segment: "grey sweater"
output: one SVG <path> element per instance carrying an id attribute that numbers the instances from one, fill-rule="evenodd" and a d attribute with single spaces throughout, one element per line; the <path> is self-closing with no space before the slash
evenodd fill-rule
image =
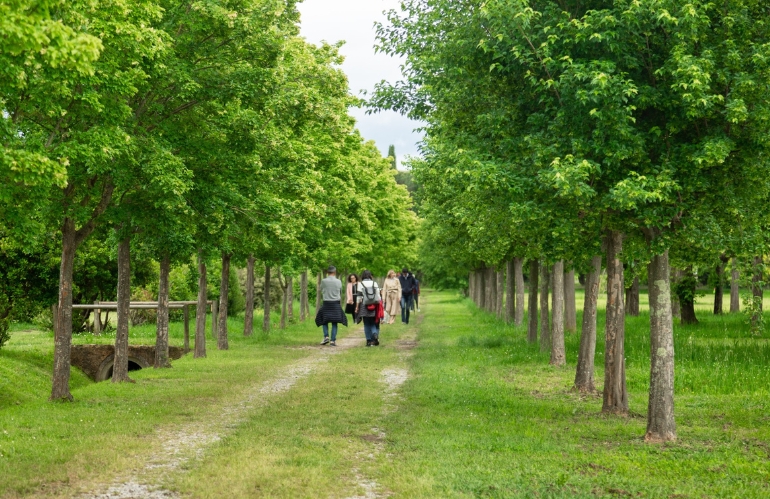
<path id="1" fill-rule="evenodd" d="M 341 289 L 342 285 L 341 281 L 334 276 L 328 276 L 321 281 L 321 289 L 322 297 L 323 301 L 334 301 L 341 302 Z"/>

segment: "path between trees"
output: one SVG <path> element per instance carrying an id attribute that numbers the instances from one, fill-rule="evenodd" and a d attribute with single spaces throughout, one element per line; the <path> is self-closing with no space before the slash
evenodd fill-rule
<path id="1" fill-rule="evenodd" d="M 233 432 L 242 424 L 248 421 L 255 409 L 268 405 L 274 397 L 289 391 L 300 381 L 306 379 L 334 356 L 363 345 L 363 331 L 357 328 L 350 335 L 338 339 L 336 347 L 304 347 L 313 352 L 309 356 L 281 369 L 272 379 L 257 385 L 224 407 L 221 412 L 208 416 L 207 420 L 200 420 L 182 425 L 168 425 L 158 429 L 153 440 L 156 451 L 151 454 L 142 467 L 115 478 L 112 484 L 104 484 L 102 492 L 88 492 L 75 496 L 81 499 L 132 499 L 136 498 L 169 499 L 180 497 L 176 492 L 164 489 L 162 485 L 172 474 L 182 472 L 188 463 L 203 458 L 209 448 Z M 402 335 L 395 345 L 400 351 L 399 364 L 382 370 L 379 381 L 383 384 L 384 415 L 395 410 L 398 389 L 410 377 L 405 363 L 416 343 L 415 338 L 416 332 L 411 331 Z M 375 499 L 389 496 L 378 483 L 367 477 L 360 468 L 352 468 L 351 473 L 356 486 L 363 491 L 363 495 L 351 496 L 347 499 Z M 383 450 L 385 433 L 375 426 L 366 440 L 371 442 L 371 451 L 355 457 L 361 462 L 373 461 Z M 417 322 L 421 322 L 422 313 Z"/>

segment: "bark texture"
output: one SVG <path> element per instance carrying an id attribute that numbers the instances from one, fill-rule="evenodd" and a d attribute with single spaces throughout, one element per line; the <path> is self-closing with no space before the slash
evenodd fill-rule
<path id="1" fill-rule="evenodd" d="M 575 272 L 573 267 L 569 271 L 564 274 L 564 298 L 565 330 L 571 332 L 577 332 L 577 315 L 575 289 Z M 570 261 L 570 267 L 572 265 Z"/>
<path id="2" fill-rule="evenodd" d="M 553 315 L 551 350 L 551 356 L 550 361 L 551 365 L 560 366 L 566 365 L 564 316 L 565 307 L 564 298 L 564 261 L 557 261 L 553 267 L 553 306 L 552 317 Z"/>
<path id="3" fill-rule="evenodd" d="M 496 272 L 496 315 L 498 319 L 502 320 L 504 317 L 504 310 L 503 306 L 504 302 L 504 296 L 505 274 L 501 271 Z"/>
<path id="4" fill-rule="evenodd" d="M 207 269 L 206 264 L 203 258 L 202 251 L 199 250 L 198 259 L 198 270 L 199 274 L 197 303 L 196 310 L 196 323 L 194 353 L 194 358 L 206 358 L 206 339 L 205 332 L 206 326 L 207 302 Z"/>
<path id="5" fill-rule="evenodd" d="M 496 275 L 495 269 L 491 267 L 486 270 L 487 274 L 486 279 L 486 285 L 487 285 L 485 301 L 486 305 L 486 310 L 493 313 L 495 312 L 496 302 L 496 288 L 497 290 Z"/>
<path id="6" fill-rule="evenodd" d="M 627 315 L 632 316 L 639 316 L 640 312 L 640 285 L 639 278 L 635 277 L 630 287 L 626 289 L 626 311 Z"/>
<path id="7" fill-rule="evenodd" d="M 726 264 L 728 260 L 726 256 L 722 255 L 720 258 L 720 263 L 716 265 L 715 270 L 714 306 L 713 310 L 715 315 L 719 315 L 723 314 L 724 282 L 725 282 L 724 275 Z"/>
<path id="8" fill-rule="evenodd" d="M 88 238 L 95 228 L 98 219 L 104 212 L 110 204 L 114 188 L 112 182 L 108 180 L 103 185 L 101 198 L 98 204 L 94 209 L 89 220 L 80 229 L 76 229 L 74 218 L 65 217 L 61 226 L 62 242 L 62 252 L 60 266 L 59 294 L 53 319 L 55 336 L 52 387 L 50 400 L 57 401 L 73 401 L 69 386 L 71 366 L 72 312 L 73 272 L 75 255 L 78 247 Z M 64 191 L 65 197 L 69 198 L 76 187 L 70 183 Z M 105 325 L 109 323 L 109 312 L 105 320 Z"/>
<path id="9" fill-rule="evenodd" d="M 737 258 L 732 258 L 731 267 L 732 265 L 731 274 L 730 299 L 730 313 L 736 313 L 740 312 L 740 305 L 739 282 L 740 276 L 739 274 Z"/>
<path id="10" fill-rule="evenodd" d="M 66 218 L 62 227 L 62 251 L 60 267 L 59 297 L 54 320 L 55 330 L 54 363 L 51 399 L 55 401 L 61 400 L 72 401 L 73 397 L 70 392 L 69 385 L 71 363 L 72 314 L 73 271 L 75 254 L 77 247 L 75 225 L 72 219 Z"/>
<path id="11" fill-rule="evenodd" d="M 229 276 L 230 272 L 231 254 L 227 253 L 222 253 L 222 272 L 220 286 L 220 292 L 218 312 L 218 331 L 217 346 L 219 350 L 228 350 L 229 348 L 227 319 L 228 315 Z"/>
<path id="12" fill-rule="evenodd" d="M 540 274 L 539 279 L 540 295 L 539 299 L 540 303 L 540 349 L 544 352 L 550 351 L 551 347 L 551 336 L 549 316 L 549 298 L 550 276 L 549 267 L 544 261 L 540 261 Z"/>
<path id="13" fill-rule="evenodd" d="M 255 295 L 254 291 L 255 283 L 255 259 L 253 254 L 248 257 L 247 264 L 246 289 L 244 320 L 244 336 L 248 337 L 253 335 L 253 322 L 255 303 Z"/>
<path id="14" fill-rule="evenodd" d="M 524 313 L 524 291 L 523 266 L 523 258 L 514 258 L 514 266 L 515 296 L 516 294 L 515 303 L 514 325 L 519 326 L 523 323 Z"/>
<path id="15" fill-rule="evenodd" d="M 308 282 L 308 275 L 307 271 L 303 271 L 300 277 L 300 321 L 304 322 L 309 314 Z"/>
<path id="16" fill-rule="evenodd" d="M 269 332 L 270 328 L 270 310 L 271 288 L 271 269 L 268 265 L 265 268 L 264 297 L 263 320 L 263 332 Z M 320 289 L 320 287 L 316 289 Z"/>
<path id="17" fill-rule="evenodd" d="M 190 341 L 189 318 L 189 306 L 185 305 L 183 308 L 184 333 L 184 354 L 188 353 L 190 350 Z"/>
<path id="18" fill-rule="evenodd" d="M 487 305 L 486 299 L 487 297 L 487 269 L 485 268 L 479 271 L 479 276 L 478 280 L 479 284 L 479 300 L 478 305 L 480 309 L 485 310 Z"/>
<path id="19" fill-rule="evenodd" d="M 649 267 L 651 358 L 651 369 L 647 427 L 645 442 L 663 442 L 676 440 L 676 429 L 674 415 L 674 353 L 673 320 L 671 309 L 670 275 L 668 250 L 662 254 L 654 256 Z"/>
<path id="20" fill-rule="evenodd" d="M 293 322 L 294 316 L 294 312 L 293 308 L 294 298 L 293 281 L 293 277 L 289 276 L 286 277 L 287 283 L 287 295 L 288 311 L 288 315 L 287 315 L 289 323 Z"/>
<path id="21" fill-rule="evenodd" d="M 118 251 L 118 258 L 117 321 L 112 383 L 133 382 L 128 375 L 128 347 L 130 302 L 131 298 L 130 279 L 130 238 L 125 238 L 119 242 Z"/>
<path id="22" fill-rule="evenodd" d="M 626 383 L 625 368 L 624 338 L 625 334 L 624 285 L 624 270 L 619 255 L 622 251 L 623 234 L 616 231 L 611 231 L 607 239 L 607 296 L 605 338 L 605 378 L 602 413 L 628 414 L 628 396 Z"/>
<path id="23" fill-rule="evenodd" d="M 680 308 L 680 302 L 675 290 L 682 277 L 682 271 L 678 269 L 672 268 L 670 271 L 670 282 L 672 297 L 672 317 L 681 317 Z"/>
<path id="24" fill-rule="evenodd" d="M 154 368 L 167 368 L 171 367 L 169 356 L 169 289 L 170 257 L 165 254 L 160 261 L 160 270 L 158 294 L 158 304 L 156 326 L 156 338 Z"/>
<path id="25" fill-rule="evenodd" d="M 592 268 L 585 280 L 585 293 L 581 334 L 580 345 L 574 386 L 577 391 L 591 393 L 596 391 L 594 380 L 594 369 L 597 329 L 597 309 L 601 271 L 602 257 L 600 255 L 592 257 Z"/>
<path id="26" fill-rule="evenodd" d="M 528 312 L 528 331 L 527 338 L 529 343 L 536 343 L 538 340 L 538 300 L 539 278 L 539 262 L 535 259 L 530 260 L 529 281 Z"/>
<path id="27" fill-rule="evenodd" d="M 279 283 L 281 287 L 281 307 L 280 326 L 279 324 L 280 329 L 285 329 L 287 322 L 287 315 L 288 287 L 286 282 L 282 278 L 282 273 L 280 268 L 278 268 L 277 273 Z"/>
<path id="28" fill-rule="evenodd" d="M 685 271 L 677 287 L 680 307 L 681 324 L 698 324 L 694 306 L 697 281 L 692 267 L 688 267 Z"/>
<path id="29" fill-rule="evenodd" d="M 514 323 L 516 305 L 515 298 L 515 288 L 514 263 L 512 259 L 506 263 L 506 275 L 505 298 L 505 321 L 508 323 Z"/>

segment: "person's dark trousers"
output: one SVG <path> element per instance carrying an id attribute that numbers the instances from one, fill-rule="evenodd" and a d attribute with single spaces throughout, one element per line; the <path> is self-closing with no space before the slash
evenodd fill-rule
<path id="1" fill-rule="evenodd" d="M 402 294 L 401 302 L 402 322 L 407 324 L 409 323 L 410 311 L 412 304 L 413 296 L 410 292 L 409 294 Z"/>

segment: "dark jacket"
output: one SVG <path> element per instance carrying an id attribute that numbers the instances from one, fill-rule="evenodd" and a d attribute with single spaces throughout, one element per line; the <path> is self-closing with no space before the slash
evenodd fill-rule
<path id="1" fill-rule="evenodd" d="M 413 274 L 409 273 L 405 276 L 399 273 L 399 279 L 401 286 L 403 295 L 411 295 L 416 288 L 417 284 L 416 285 L 416 280 Z"/>

